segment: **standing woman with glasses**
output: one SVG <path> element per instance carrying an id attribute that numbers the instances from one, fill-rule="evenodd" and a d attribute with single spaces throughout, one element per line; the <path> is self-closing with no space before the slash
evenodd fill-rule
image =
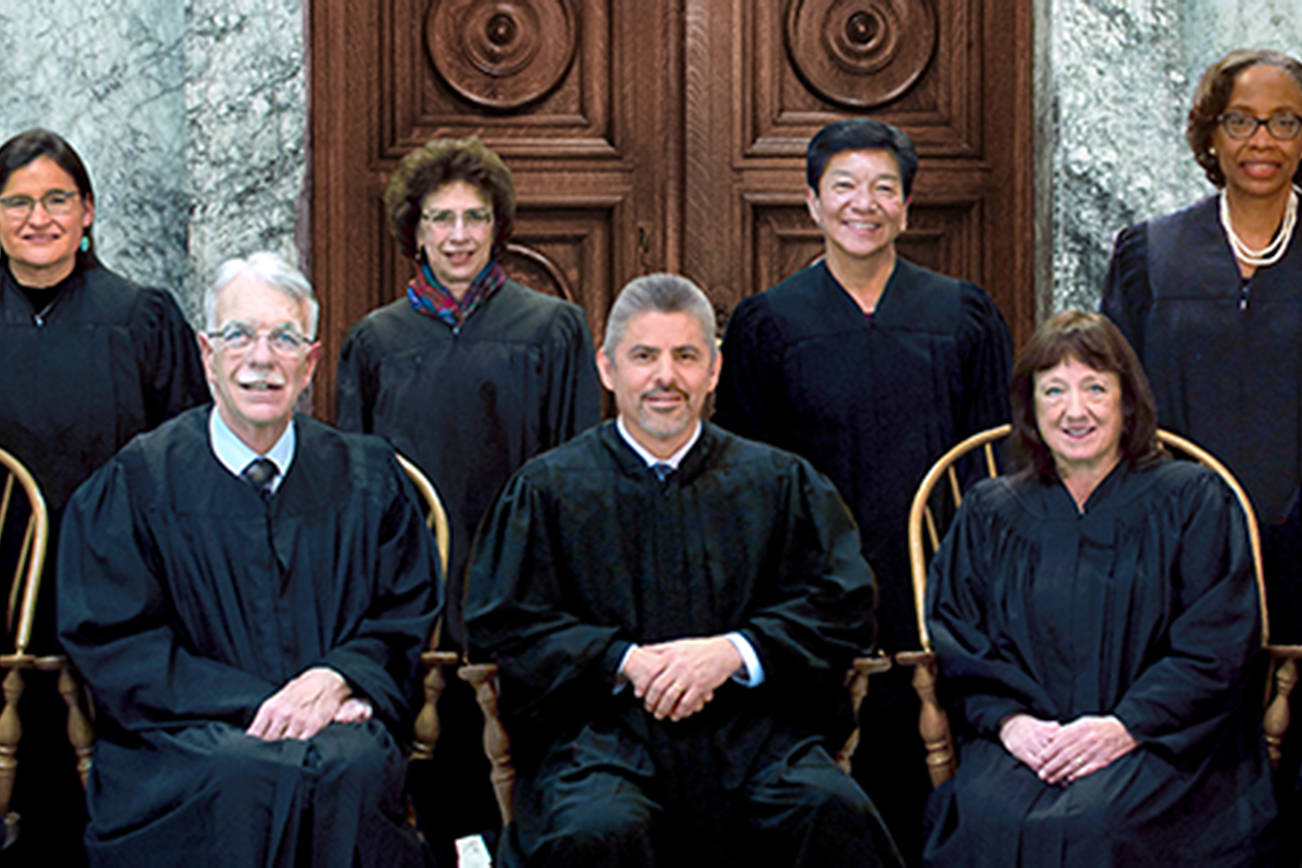
<path id="1" fill-rule="evenodd" d="M 173 298 L 165 291 L 140 288 L 104 267 L 96 255 L 91 234 L 96 204 L 87 169 L 64 138 L 42 129 L 31 129 L 0 145 L 0 381 L 0 444 L 33 472 L 51 513 L 51 536 L 30 651 L 37 654 L 54 653 L 55 557 L 59 519 L 73 490 L 135 434 L 153 427 L 179 411 L 209 399 L 195 337 Z M 64 864 L 80 863 L 80 833 L 69 825 L 81 798 L 72 755 L 64 734 L 66 710 L 50 674 L 30 672 L 20 708 L 23 731 L 12 807 L 23 815 L 19 850 Z M 13 552 L 0 549 L 0 575 L 12 575 Z"/>
<path id="2" fill-rule="evenodd" d="M 1262 527 L 1272 642 L 1302 643 L 1302 520 L 1299 516 L 1299 487 L 1302 482 L 1302 242 L 1296 230 L 1302 169 L 1302 64 L 1294 57 L 1270 50 L 1234 50 L 1210 66 L 1199 80 L 1185 133 L 1198 165 L 1220 192 L 1173 213 L 1123 230 L 1118 236 L 1103 294 L 1102 311 L 1120 327 L 1140 358 L 1153 387 L 1161 425 L 1192 438 L 1227 464 L 1248 490 Z"/>
<path id="3" fill-rule="evenodd" d="M 413 261 L 414 273 L 402 298 L 374 311 L 353 327 L 342 348 L 338 371 L 338 427 L 382 435 L 429 476 L 448 511 L 452 547 L 447 578 L 447 646 L 458 650 L 462 645 L 461 611 L 463 575 L 474 531 L 504 482 L 528 459 L 565 441 L 600 420 L 600 395 L 592 343 L 584 311 L 574 304 L 534 291 L 508 278 L 500 262 L 514 223 L 516 199 L 511 173 L 499 156 L 475 137 L 434 139 L 405 156 L 390 177 L 384 205 L 400 250 Z M 496 826 L 497 812 L 480 743 L 482 721 L 469 686 L 459 680 L 449 684 L 440 707 L 441 731 L 434 758 L 432 791 L 450 795 L 437 812 L 422 809 L 422 819 L 442 825 L 427 835 L 442 859 L 454 865 L 451 839 Z M 423 808 L 421 786 L 417 785 L 417 804 Z"/>

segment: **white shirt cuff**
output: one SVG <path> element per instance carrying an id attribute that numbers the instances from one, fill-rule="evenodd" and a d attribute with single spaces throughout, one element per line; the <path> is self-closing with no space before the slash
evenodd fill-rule
<path id="1" fill-rule="evenodd" d="M 760 685 L 764 679 L 764 671 L 757 655 L 752 645 L 741 633 L 733 631 L 724 635 L 729 640 L 742 658 L 743 666 L 741 670 L 731 676 L 733 680 L 747 687 L 754 687 Z"/>

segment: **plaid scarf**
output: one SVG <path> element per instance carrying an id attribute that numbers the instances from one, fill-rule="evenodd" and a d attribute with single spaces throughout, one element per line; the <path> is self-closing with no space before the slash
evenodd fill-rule
<path id="1" fill-rule="evenodd" d="M 441 320 L 451 328 L 458 330 L 469 316 L 493 295 L 505 282 L 506 274 L 499 264 L 492 260 L 476 277 L 462 299 L 456 299 L 451 292 L 438 283 L 427 262 L 422 261 L 417 275 L 408 285 L 407 294 L 412 307 L 418 312 Z"/>

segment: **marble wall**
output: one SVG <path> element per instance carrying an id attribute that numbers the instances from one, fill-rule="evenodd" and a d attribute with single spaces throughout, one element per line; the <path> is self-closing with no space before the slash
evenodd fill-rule
<path id="1" fill-rule="evenodd" d="M 1071 307 L 1096 309 L 1115 231 L 1127 225 L 1167 212 L 1213 192 L 1183 139 L 1184 120 L 1201 71 L 1228 51 L 1240 47 L 1276 48 L 1297 56 L 1302 48 L 1302 19 L 1293 0 L 1037 0 L 1036 101 L 1042 126 L 1037 132 L 1037 244 L 1041 267 L 1038 284 L 1041 314 Z"/>
<path id="2" fill-rule="evenodd" d="M 217 263 L 230 256 L 268 247 L 297 260 L 296 230 L 306 238 L 306 210 L 301 207 L 307 167 L 307 100 L 302 0 L 54 0 L 41 4 L 5 4 L 0 13 L 0 141 L 33 126 L 48 127 L 66 137 L 86 162 L 96 194 L 95 240 L 104 263 L 135 281 L 171 289 L 197 324 L 203 283 Z"/>

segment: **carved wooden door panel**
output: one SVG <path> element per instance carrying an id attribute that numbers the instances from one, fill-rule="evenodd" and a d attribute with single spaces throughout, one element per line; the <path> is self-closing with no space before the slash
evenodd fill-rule
<path id="1" fill-rule="evenodd" d="M 767 288 L 822 255 L 823 243 L 805 208 L 804 151 L 809 138 L 826 123 L 848 116 L 868 115 L 894 123 L 910 134 L 921 156 L 907 226 L 897 245 L 904 256 L 941 272 L 973 280 L 991 291 L 1019 342 L 1030 334 L 1034 319 L 1030 3 L 1012 0 L 687 0 L 684 57 L 687 86 L 684 123 L 686 159 L 683 268 L 708 287 L 713 301 L 729 309 L 745 295 Z"/>
<path id="2" fill-rule="evenodd" d="M 335 362 L 343 335 L 357 318 L 400 295 L 411 271 L 388 232 L 380 198 L 390 170 L 409 149 L 435 136 L 477 134 L 512 167 L 519 200 L 516 230 L 503 266 L 518 281 L 582 304 L 597 337 L 614 294 L 628 278 L 652 270 L 683 271 L 705 287 L 723 316 L 744 296 L 773 284 L 819 255 L 822 243 L 803 206 L 803 151 L 809 136 L 828 120 L 868 112 L 906 128 L 918 144 L 922 162 L 902 251 L 921 263 L 980 282 L 990 289 L 1017 333 L 1027 334 L 1032 323 L 1029 3 L 1003 0 L 316 0 L 311 7 L 313 138 L 311 272 L 322 301 L 324 360 L 316 379 L 316 412 L 333 419 Z"/>

